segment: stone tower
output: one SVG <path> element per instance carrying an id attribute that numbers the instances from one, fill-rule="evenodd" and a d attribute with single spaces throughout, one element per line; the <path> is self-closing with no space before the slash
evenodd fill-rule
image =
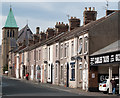
<path id="1" fill-rule="evenodd" d="M 7 71 L 8 63 L 8 55 L 9 51 L 16 47 L 16 41 L 18 37 L 18 27 L 15 20 L 12 10 L 12 9 L 11 7 L 8 15 L 7 18 L 5 25 L 2 29 L 2 72 L 3 74 L 6 69 Z"/>

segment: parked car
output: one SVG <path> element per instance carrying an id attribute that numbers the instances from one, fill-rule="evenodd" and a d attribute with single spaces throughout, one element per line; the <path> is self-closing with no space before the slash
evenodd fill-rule
<path id="1" fill-rule="evenodd" d="M 99 83 L 99 91 L 102 91 L 104 93 L 109 93 L 109 83 L 110 83 L 109 79 L 104 80 L 102 83 Z M 119 90 L 119 79 L 115 79 L 116 85 L 116 91 L 118 94 Z"/>

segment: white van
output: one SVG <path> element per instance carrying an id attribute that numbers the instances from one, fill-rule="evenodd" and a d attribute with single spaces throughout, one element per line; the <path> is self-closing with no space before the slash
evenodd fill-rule
<path id="1" fill-rule="evenodd" d="M 109 85 L 110 81 L 111 80 L 107 79 L 105 80 L 101 83 L 99 83 L 99 91 L 102 91 L 104 93 L 109 93 Z M 119 79 L 115 79 L 116 83 L 116 91 L 118 94 L 119 90 Z"/>

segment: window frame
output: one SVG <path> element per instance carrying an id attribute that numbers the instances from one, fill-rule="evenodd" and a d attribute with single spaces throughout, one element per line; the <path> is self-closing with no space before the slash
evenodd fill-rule
<path id="1" fill-rule="evenodd" d="M 74 40 L 72 40 L 71 43 L 71 57 L 74 56 Z"/>
<path id="2" fill-rule="evenodd" d="M 71 64 L 71 77 L 70 81 L 75 81 L 75 64 Z"/>

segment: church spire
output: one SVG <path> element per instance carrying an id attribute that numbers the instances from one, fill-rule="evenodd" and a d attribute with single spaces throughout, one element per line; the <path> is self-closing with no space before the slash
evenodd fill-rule
<path id="1" fill-rule="evenodd" d="M 12 9 L 10 4 L 10 9 L 9 13 L 7 17 L 7 19 L 4 27 L 17 27 L 16 21 L 13 14 Z"/>

